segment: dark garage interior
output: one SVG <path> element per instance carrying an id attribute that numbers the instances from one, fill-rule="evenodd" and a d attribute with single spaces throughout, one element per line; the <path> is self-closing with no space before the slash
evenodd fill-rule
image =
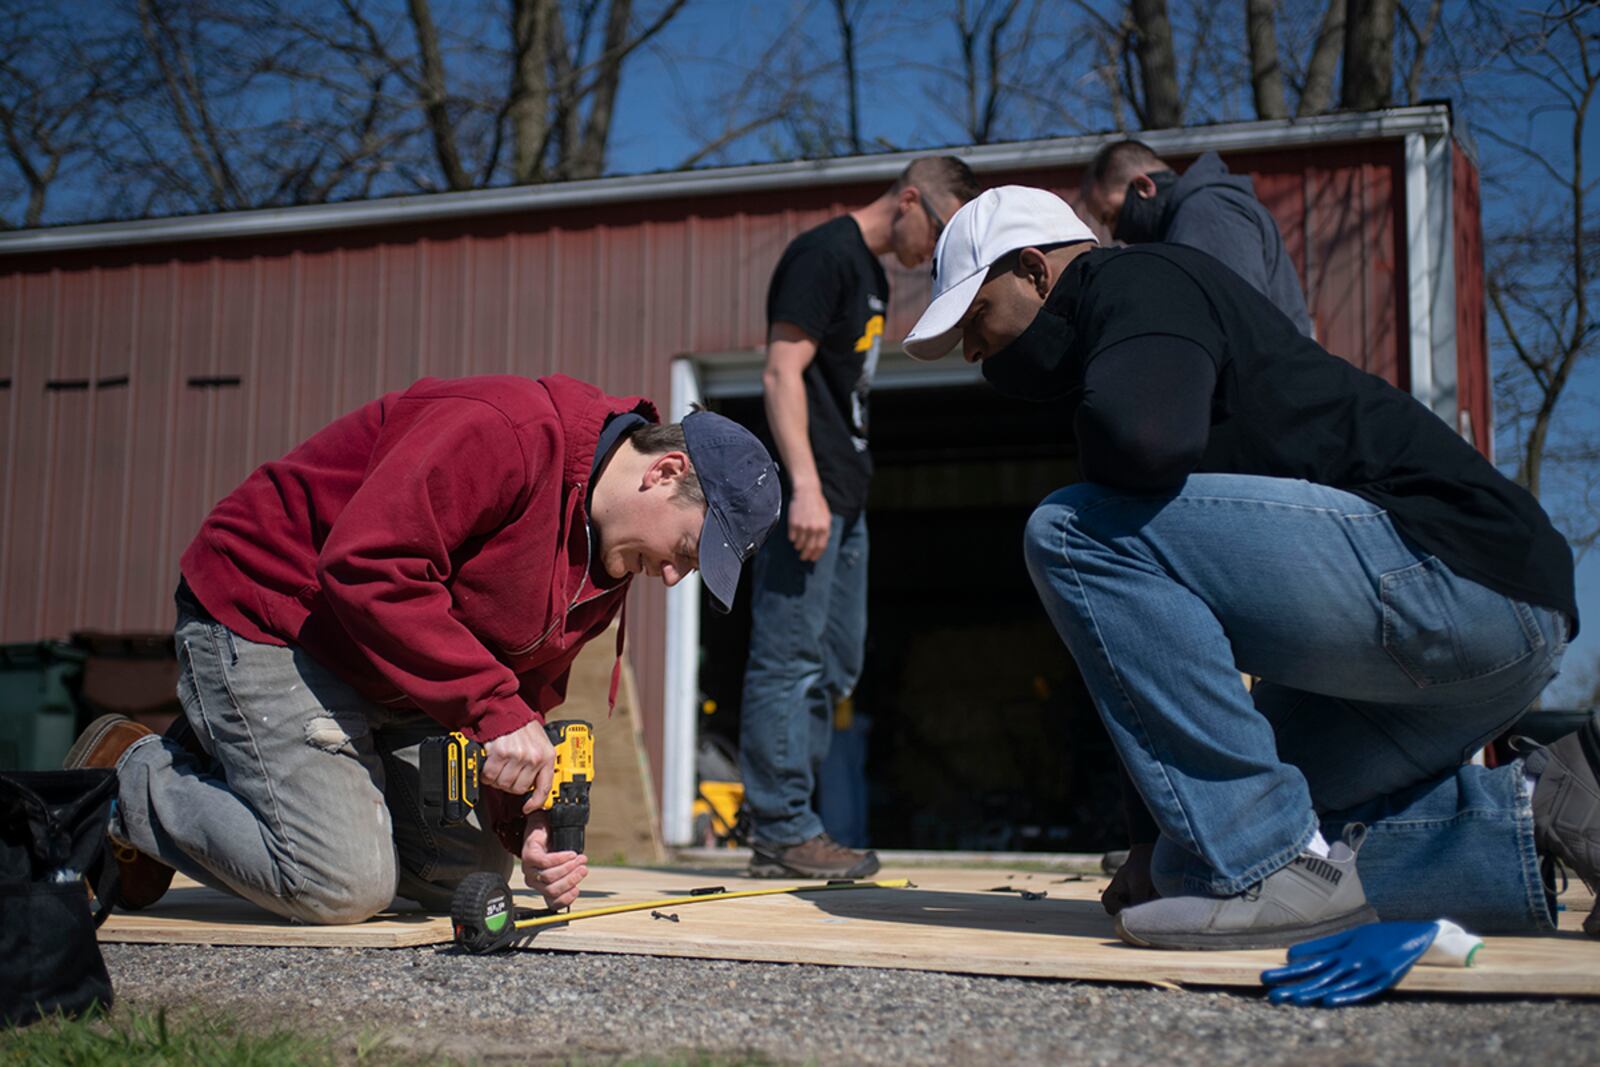
<path id="1" fill-rule="evenodd" d="M 865 670 L 848 708 L 835 715 L 834 757 L 819 787 L 819 809 L 834 835 L 847 842 L 884 848 L 1022 851 L 1095 851 L 1123 845 L 1115 758 L 1071 660 L 1039 604 L 1021 557 L 1021 531 L 1034 505 L 1051 491 L 1077 478 L 1062 407 L 1009 401 L 981 385 L 881 388 L 873 394 L 873 451 L 877 470 L 868 511 L 870 538 L 869 627 Z M 748 589 L 741 589 L 733 615 L 702 612 L 701 690 L 712 712 L 701 717 L 700 731 L 736 744 L 744 659 L 750 623 Z M 713 407 L 751 425 L 761 419 L 761 398 L 753 395 L 721 399 Z"/>

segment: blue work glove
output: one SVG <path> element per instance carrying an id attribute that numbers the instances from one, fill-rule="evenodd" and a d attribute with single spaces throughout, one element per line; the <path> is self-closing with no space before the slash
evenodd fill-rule
<path id="1" fill-rule="evenodd" d="M 1367 1000 L 1398 983 L 1432 944 L 1440 928 L 1434 922 L 1381 922 L 1360 926 L 1343 932 L 1292 946 L 1288 951 L 1288 966 L 1262 972 L 1261 981 L 1270 988 L 1269 999 L 1274 1003 L 1336 1007 Z"/>

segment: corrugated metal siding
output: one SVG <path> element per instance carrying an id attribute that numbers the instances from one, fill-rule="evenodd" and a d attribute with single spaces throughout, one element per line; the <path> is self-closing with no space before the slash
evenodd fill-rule
<path id="1" fill-rule="evenodd" d="M 0 376 L 13 382 L 0 396 L 0 518 L 0 641 L 26 640 L 88 628 L 156 630 L 170 626 L 178 556 L 210 506 L 250 472 L 349 409 L 425 375 L 568 372 L 616 393 L 641 392 L 666 404 L 671 356 L 758 348 L 764 338 L 766 285 L 774 263 L 794 235 L 878 193 L 877 185 L 754 193 L 734 199 L 677 199 L 495 219 L 218 243 L 76 252 L 0 260 Z M 1398 383 L 1407 363 L 1399 208 L 1401 148 L 1388 143 L 1231 156 L 1233 169 L 1250 173 L 1279 221 L 1307 287 L 1320 336 L 1332 350 Z M 644 587 L 634 593 L 631 656 L 640 681 L 652 758 L 660 771 L 660 715 L 664 676 L 663 591 Z M 928 299 L 928 273 L 890 266 L 889 339 L 903 337 Z M 984 176 L 988 182 L 1036 183 L 1075 199 L 1078 173 L 1058 169 Z M 49 390 L 47 380 L 89 380 L 88 388 Z"/>
<path id="2" fill-rule="evenodd" d="M 1459 144 L 1452 147 L 1452 171 L 1457 360 L 1458 411 L 1470 422 L 1471 442 L 1493 460 L 1493 409 L 1488 349 L 1484 251 L 1478 174 L 1476 166 Z M 1460 423 L 1457 428 L 1466 428 L 1468 423 Z"/>
<path id="3" fill-rule="evenodd" d="M 1317 338 L 1327 349 L 1403 388 L 1408 388 L 1409 335 L 1406 330 L 1406 270 L 1403 224 L 1403 143 L 1392 141 L 1277 153 L 1236 154 L 1227 159 L 1231 171 L 1251 174 L 1257 194 L 1277 220 L 1304 287 Z"/>

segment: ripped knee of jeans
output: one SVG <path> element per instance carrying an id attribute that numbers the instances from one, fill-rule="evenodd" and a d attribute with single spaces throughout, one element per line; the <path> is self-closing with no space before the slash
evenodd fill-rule
<path id="1" fill-rule="evenodd" d="M 330 716 L 315 716 L 307 721 L 305 730 L 307 743 L 326 752 L 353 756 L 357 754 L 350 735 L 336 719 Z"/>

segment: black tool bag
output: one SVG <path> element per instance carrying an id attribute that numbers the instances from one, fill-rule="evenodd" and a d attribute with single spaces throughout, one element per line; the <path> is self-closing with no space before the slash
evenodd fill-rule
<path id="1" fill-rule="evenodd" d="M 108 916 L 116 901 L 117 867 L 105 834 L 117 783 L 116 772 L 107 768 L 40 772 L 0 772 L 0 1025 L 24 1025 L 54 1012 L 76 1015 L 96 1004 L 109 1009 L 113 999 L 110 979 L 96 937 L 96 928 Z"/>

